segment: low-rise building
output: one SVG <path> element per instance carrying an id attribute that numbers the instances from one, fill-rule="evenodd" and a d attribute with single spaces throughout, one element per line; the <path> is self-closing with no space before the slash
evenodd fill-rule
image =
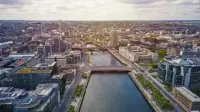
<path id="1" fill-rule="evenodd" d="M 62 53 L 54 53 L 56 54 L 52 54 L 48 56 L 45 60 L 46 63 L 51 63 L 56 61 L 58 66 L 65 67 L 67 66 L 67 55 L 66 55 Z"/>
<path id="2" fill-rule="evenodd" d="M 184 105 L 185 108 L 189 111 L 191 111 L 200 110 L 200 97 L 199 97 L 186 88 L 184 87 L 174 87 L 172 93 L 173 95 L 178 101 L 179 102 L 183 105 Z"/>
<path id="3" fill-rule="evenodd" d="M 66 78 L 67 79 L 66 83 L 69 84 L 72 82 L 76 74 L 76 69 L 71 69 L 64 71 L 67 75 Z"/>
<path id="4" fill-rule="evenodd" d="M 77 65 L 81 63 L 82 61 L 82 55 L 81 51 L 69 51 L 71 52 L 63 53 L 57 53 L 49 55 L 45 60 L 46 63 L 51 63 L 55 61 L 56 61 L 58 66 L 64 67 Z"/>
<path id="5" fill-rule="evenodd" d="M 119 49 L 119 53 L 126 58 L 133 62 L 137 62 L 150 61 L 148 62 L 153 61 L 157 61 L 157 54 L 154 53 L 148 50 L 149 49 L 142 48 L 138 46 L 132 46 L 130 47 L 120 47 Z"/>
<path id="6" fill-rule="evenodd" d="M 186 87 L 187 88 L 194 86 L 200 86 L 200 59 L 196 58 L 185 58 L 187 59 L 181 58 L 177 58 L 179 59 L 164 59 L 164 60 L 159 62 L 158 67 L 158 80 L 162 82 L 168 82 L 168 83 L 173 85 L 174 86 L 178 86 L 182 85 Z"/>

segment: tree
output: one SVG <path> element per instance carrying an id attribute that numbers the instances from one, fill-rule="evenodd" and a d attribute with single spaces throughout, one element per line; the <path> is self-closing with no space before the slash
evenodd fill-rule
<path id="1" fill-rule="evenodd" d="M 158 68 L 158 65 L 156 64 L 151 64 L 151 66 L 153 69 Z"/>
<path id="2" fill-rule="evenodd" d="M 159 57 L 160 58 L 162 58 L 167 55 L 165 54 L 167 53 L 165 49 L 159 49 L 158 51 L 157 49 L 157 53 Z"/>
<path id="3" fill-rule="evenodd" d="M 80 75 L 84 78 L 87 78 L 87 74 L 86 73 L 82 73 L 82 75 Z"/>
<path id="4" fill-rule="evenodd" d="M 71 104 L 68 110 L 68 112 L 75 112 L 75 107 L 72 105 Z"/>

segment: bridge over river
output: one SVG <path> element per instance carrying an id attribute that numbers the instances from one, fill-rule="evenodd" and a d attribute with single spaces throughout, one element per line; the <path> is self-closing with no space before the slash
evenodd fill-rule
<path id="1" fill-rule="evenodd" d="M 91 67 L 91 72 L 129 72 L 133 70 L 133 68 L 132 67 L 122 66 L 93 66 L 95 67 Z"/>

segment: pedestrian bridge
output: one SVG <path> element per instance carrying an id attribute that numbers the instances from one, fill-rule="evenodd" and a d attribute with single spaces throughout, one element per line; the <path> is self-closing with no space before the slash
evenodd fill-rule
<path id="1" fill-rule="evenodd" d="M 95 66 L 91 68 L 91 72 L 129 72 L 133 70 L 133 68 L 132 67 L 122 66 Z"/>

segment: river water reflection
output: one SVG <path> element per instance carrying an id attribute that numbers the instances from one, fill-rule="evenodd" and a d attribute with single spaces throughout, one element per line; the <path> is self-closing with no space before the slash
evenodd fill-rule
<path id="1" fill-rule="evenodd" d="M 147 102 L 141 94 L 127 73 L 96 73 L 91 76 L 87 89 L 82 105 L 80 112 L 152 112 L 151 108 Z M 124 66 L 110 54 L 107 52 L 94 52 L 91 56 L 92 63 L 97 66 Z"/>

